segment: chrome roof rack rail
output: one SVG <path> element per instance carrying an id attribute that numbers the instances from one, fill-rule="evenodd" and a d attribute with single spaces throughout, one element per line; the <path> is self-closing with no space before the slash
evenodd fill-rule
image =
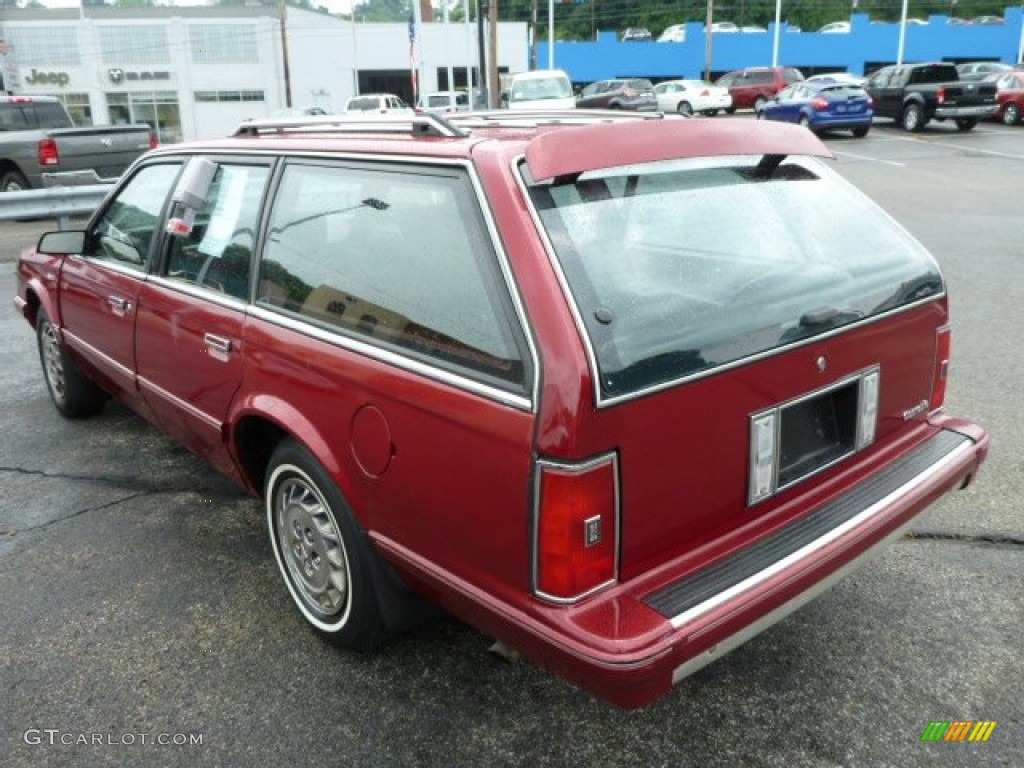
<path id="1" fill-rule="evenodd" d="M 369 116 L 333 115 L 308 116 L 293 118 L 276 118 L 256 119 L 240 124 L 234 132 L 233 137 L 256 137 L 270 135 L 283 135 L 303 133 L 370 133 L 394 135 L 431 136 L 461 138 L 470 135 L 467 131 L 452 124 L 438 114 L 426 112 L 414 115 L 375 115 Z"/>

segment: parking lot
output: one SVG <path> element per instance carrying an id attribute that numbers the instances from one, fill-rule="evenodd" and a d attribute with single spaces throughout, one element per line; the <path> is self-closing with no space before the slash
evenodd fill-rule
<path id="1" fill-rule="evenodd" d="M 454 619 L 442 618 L 398 639 L 376 656 L 362 656 L 330 647 L 309 631 L 285 592 L 266 537 L 261 507 L 200 461 L 116 403 L 89 421 L 67 422 L 51 407 L 39 368 L 32 329 L 11 310 L 16 253 L 49 225 L 39 222 L 0 225 L 0 294 L 9 298 L 0 320 L 0 400 L 4 413 L 0 460 L 0 761 L 4 766 L 197 765 L 521 766 L 1019 766 L 1024 749 L 1024 714 L 1021 629 L 1024 625 L 1024 525 L 1020 512 L 1024 443 L 1019 417 L 1024 285 L 1017 277 L 1024 254 L 1021 223 L 1024 129 L 986 122 L 967 134 L 939 122 L 912 136 L 881 120 L 867 138 L 827 137 L 839 170 L 928 246 L 944 268 L 953 316 L 954 365 L 946 406 L 990 430 L 993 450 L 975 485 L 933 507 L 885 554 L 807 607 L 676 687 L 672 694 L 644 710 L 622 713 L 527 662 L 509 663 L 488 652 L 490 639 Z M 985 743 L 921 742 L 929 721 L 996 721 Z"/>

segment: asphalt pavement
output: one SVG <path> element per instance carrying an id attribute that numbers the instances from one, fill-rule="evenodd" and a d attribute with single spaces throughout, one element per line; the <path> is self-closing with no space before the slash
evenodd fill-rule
<path id="1" fill-rule="evenodd" d="M 283 588 L 266 536 L 260 506 L 199 460 L 116 403 L 86 422 L 62 420 L 48 400 L 30 327 L 5 303 L 0 328 L 0 766 L 595 766 L 1022 766 L 1024 751 L 1024 524 L 1021 513 L 1024 432 L 1020 425 L 1024 283 L 1016 279 L 1021 263 L 1020 182 L 1024 168 L 1024 130 L 987 124 L 966 135 L 936 125 L 917 137 L 878 125 L 865 140 L 829 139 L 839 170 L 930 246 L 945 270 L 953 309 L 954 361 L 947 409 L 986 425 L 993 437 L 991 457 L 972 487 L 941 500 L 882 556 L 797 613 L 676 687 L 670 695 L 641 711 L 623 713 L 527 662 L 507 663 L 487 651 L 491 640 L 455 619 L 442 618 L 397 639 L 376 656 L 339 651 L 308 631 Z M 14 295 L 14 253 L 49 225 L 0 223 L 0 298 Z M 995 721 L 986 743 L 921 741 L 931 721 Z"/>

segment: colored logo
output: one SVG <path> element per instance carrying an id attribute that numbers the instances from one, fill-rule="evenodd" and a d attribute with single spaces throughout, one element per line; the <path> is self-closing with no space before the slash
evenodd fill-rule
<path id="1" fill-rule="evenodd" d="M 997 725 L 997 721 L 930 721 L 923 733 L 920 740 L 926 742 L 936 742 L 940 741 L 955 742 L 983 742 L 988 740 Z"/>

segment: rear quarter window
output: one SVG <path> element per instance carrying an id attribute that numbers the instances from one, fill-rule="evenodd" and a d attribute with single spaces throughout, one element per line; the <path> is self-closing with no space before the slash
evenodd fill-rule
<path id="1" fill-rule="evenodd" d="M 285 167 L 273 206 L 258 279 L 257 303 L 303 318 L 318 325 L 510 391 L 525 392 L 527 385 L 525 344 L 468 176 L 458 171 L 423 172 L 389 171 L 295 163 Z"/>

